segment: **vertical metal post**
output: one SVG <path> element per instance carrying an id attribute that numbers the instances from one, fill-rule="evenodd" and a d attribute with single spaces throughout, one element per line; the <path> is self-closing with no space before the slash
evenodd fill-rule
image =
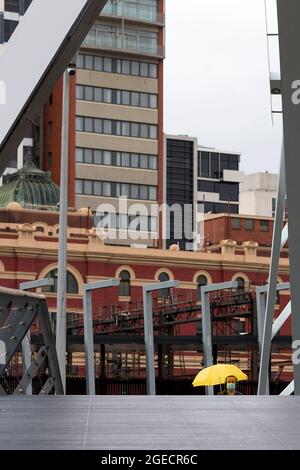
<path id="1" fill-rule="evenodd" d="M 92 298 L 91 294 L 93 290 L 96 290 L 120 285 L 119 284 L 119 280 L 111 279 L 91 284 L 85 284 L 83 290 L 84 323 L 84 343 L 85 347 L 86 367 L 86 379 L 87 395 L 96 395 L 95 380 L 94 345 L 93 322 L 92 302 Z"/>
<path id="2" fill-rule="evenodd" d="M 63 93 L 62 116 L 61 156 L 60 194 L 59 240 L 58 265 L 57 312 L 56 345 L 59 364 L 64 390 L 66 390 L 66 317 L 67 275 L 67 222 L 68 200 L 68 166 L 69 144 L 69 119 L 70 97 L 70 76 L 66 70 L 63 77 Z"/>
<path id="3" fill-rule="evenodd" d="M 155 372 L 154 347 L 153 321 L 152 298 L 152 292 L 179 286 L 179 281 L 167 281 L 154 284 L 143 286 L 143 303 L 144 325 L 144 337 L 146 356 L 147 378 L 147 395 L 156 395 Z"/>
<path id="4" fill-rule="evenodd" d="M 213 365 L 212 333 L 211 322 L 210 299 L 210 293 L 216 291 L 234 288 L 238 288 L 238 283 L 234 281 L 227 282 L 218 284 L 212 284 L 205 286 L 201 286 L 202 312 L 202 341 L 203 345 L 204 365 L 205 368 Z M 206 395 L 213 395 L 214 391 L 213 387 L 206 387 Z"/>
<path id="5" fill-rule="evenodd" d="M 22 351 L 23 369 L 23 373 L 28 370 L 31 365 L 31 343 L 30 328 L 22 342 Z M 28 282 L 20 283 L 20 290 L 27 290 L 40 288 L 40 287 L 53 285 L 54 282 L 53 279 L 45 279 L 41 280 L 33 281 Z M 30 383 L 26 390 L 26 395 L 32 395 L 32 384 Z"/>
<path id="6" fill-rule="evenodd" d="M 22 342 L 22 353 L 23 369 L 23 373 L 24 375 L 31 365 L 31 339 L 30 330 L 28 330 L 28 331 Z M 30 382 L 27 387 L 25 391 L 26 395 L 32 395 L 32 383 Z"/>
<path id="7" fill-rule="evenodd" d="M 299 26 L 300 10 L 300 0 L 277 0 L 279 31 L 279 42 L 281 66 L 281 86 L 283 106 L 283 120 L 284 136 L 286 180 L 288 215 L 289 221 L 289 249 L 291 292 L 292 326 L 292 330 L 293 342 L 300 340 L 300 259 L 300 242 L 299 191 L 299 184 L 300 162 L 298 157 L 300 146 L 300 135 L 299 131 L 300 111 L 300 101 L 299 97 L 300 89 L 300 65 L 299 56 L 300 30 Z M 300 395 L 300 364 L 294 363 L 294 373 L 295 395 Z"/>
<path id="8" fill-rule="evenodd" d="M 143 294 L 144 316 L 144 336 L 145 340 L 146 360 L 147 382 L 147 395 L 156 395 L 155 373 L 154 350 L 153 320 L 152 301 L 152 293 L 144 290 Z"/>
<path id="9" fill-rule="evenodd" d="M 269 380 L 269 364 L 271 348 L 271 342 L 272 326 L 274 314 L 275 303 L 278 273 L 280 257 L 282 234 L 282 227 L 284 214 L 286 194 L 285 171 L 284 149 L 282 145 L 282 151 L 278 189 L 276 207 L 276 213 L 274 223 L 271 262 L 269 276 L 269 286 L 268 290 L 265 316 L 261 349 L 261 357 L 259 374 L 258 395 L 269 394 L 268 378 Z"/>
<path id="10" fill-rule="evenodd" d="M 204 366 L 205 368 L 213 365 L 212 346 L 212 337 L 211 320 L 210 303 L 210 299 L 209 292 L 203 292 L 201 287 L 202 311 L 202 322 L 203 352 Z M 213 395 L 214 391 L 213 387 L 205 387 L 206 395 Z"/>
<path id="11" fill-rule="evenodd" d="M 258 341 L 260 354 L 261 354 L 263 333 L 265 315 L 266 305 L 266 299 L 265 295 L 267 291 L 268 287 L 266 286 L 261 286 L 256 288 L 256 307 L 257 319 Z"/>
<path id="12" fill-rule="evenodd" d="M 274 325 L 272 320 L 271 333 L 269 338 L 264 337 L 264 329 L 266 310 L 266 306 L 265 295 L 269 290 L 269 285 L 261 286 L 256 288 L 256 296 L 257 314 L 258 334 L 259 352 L 261 357 L 263 349 L 263 340 L 266 348 L 270 351 L 268 359 L 267 373 L 265 390 L 264 394 L 269 395 L 269 369 L 271 349 L 271 342 L 275 335 L 277 334 L 278 330 L 276 325 L 282 324 L 283 319 L 286 319 L 286 312 L 288 309 L 288 305 L 274 323 Z M 280 283 L 276 285 L 276 291 L 287 290 L 290 288 L 290 283 Z M 259 392 L 259 386 L 258 388 L 258 394 L 263 394 Z M 273 321 L 273 314 L 272 319 Z"/>
<path id="13" fill-rule="evenodd" d="M 87 395 L 96 395 L 95 382 L 94 359 L 94 349 L 93 328 L 92 305 L 91 291 L 84 288 L 83 304 L 84 310 L 84 337 L 86 360 L 86 377 Z"/>

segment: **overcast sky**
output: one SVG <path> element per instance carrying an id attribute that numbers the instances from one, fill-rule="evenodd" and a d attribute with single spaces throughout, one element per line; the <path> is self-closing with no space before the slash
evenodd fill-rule
<path id="1" fill-rule="evenodd" d="M 281 129 L 280 118 L 276 115 L 274 127 L 272 124 L 270 99 L 268 57 L 266 35 L 264 0 L 166 0 L 167 17 L 166 34 L 165 89 L 165 132 L 173 134 L 185 134 L 197 137 L 201 145 L 242 152 L 241 169 L 249 173 L 260 171 L 278 172 L 281 141 Z"/>

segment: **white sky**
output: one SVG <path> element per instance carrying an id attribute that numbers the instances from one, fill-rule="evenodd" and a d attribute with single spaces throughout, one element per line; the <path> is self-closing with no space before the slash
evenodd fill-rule
<path id="1" fill-rule="evenodd" d="M 260 171 L 278 172 L 281 143 L 281 128 L 280 119 L 277 114 L 273 127 L 271 114 L 268 58 L 266 32 L 264 0 L 166 0 L 166 50 L 165 73 L 165 132 L 171 134 L 185 134 L 196 137 L 201 145 L 242 152 L 241 169 L 249 173 Z"/>

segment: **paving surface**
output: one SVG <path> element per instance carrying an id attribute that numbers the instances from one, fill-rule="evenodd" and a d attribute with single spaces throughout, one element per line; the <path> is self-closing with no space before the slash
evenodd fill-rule
<path id="1" fill-rule="evenodd" d="M 173 396 L 146 397 L 142 396 L 105 396 L 89 397 L 79 396 L 53 397 L 0 397 L 0 449 L 59 450 L 87 449 L 96 450 L 160 450 L 259 449 L 300 449 L 300 397 L 255 397 L 239 396 L 235 397 Z"/>

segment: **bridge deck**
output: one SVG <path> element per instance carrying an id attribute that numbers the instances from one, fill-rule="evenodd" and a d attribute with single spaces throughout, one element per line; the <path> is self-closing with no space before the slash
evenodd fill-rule
<path id="1" fill-rule="evenodd" d="M 247 396 L 229 397 L 177 396 L 139 397 L 135 396 L 59 397 L 20 397 L 0 398 L 0 449 L 71 450 L 75 449 L 122 450 L 140 450 L 233 449 L 300 449 L 300 397 L 251 397 Z"/>

